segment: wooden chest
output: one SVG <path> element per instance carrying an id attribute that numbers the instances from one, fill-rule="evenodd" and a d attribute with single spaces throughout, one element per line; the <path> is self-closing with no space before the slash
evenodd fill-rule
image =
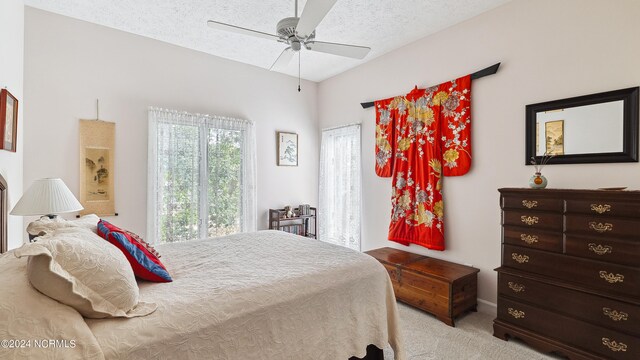
<path id="1" fill-rule="evenodd" d="M 466 311 L 475 311 L 477 306 L 477 277 L 478 269 L 445 261 L 386 247 L 365 252 L 379 261 L 388 270 L 397 300 L 401 301 L 435 315 L 439 320 L 454 327 L 454 318 Z"/>
<path id="2" fill-rule="evenodd" d="M 505 340 L 511 337 L 517 337 L 546 352 L 555 352 L 573 359 L 640 359 L 640 191 L 628 191 L 500 189 L 502 214 L 502 265 L 498 270 L 498 315 L 494 323 L 494 335 Z"/>

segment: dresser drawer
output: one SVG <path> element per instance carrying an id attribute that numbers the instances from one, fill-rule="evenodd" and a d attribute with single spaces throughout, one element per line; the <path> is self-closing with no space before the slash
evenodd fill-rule
<path id="1" fill-rule="evenodd" d="M 565 250 L 566 254 L 609 262 L 632 266 L 636 266 L 640 265 L 640 241 L 628 240 L 620 240 L 603 237 L 592 237 L 586 236 L 566 235 Z"/>
<path id="2" fill-rule="evenodd" d="M 503 219 L 504 225 L 520 226 L 526 228 L 562 231 L 563 225 L 562 215 L 559 213 L 542 212 L 530 211 L 525 211 L 505 210 L 503 213 Z"/>
<path id="3" fill-rule="evenodd" d="M 549 231 L 513 226 L 504 226 L 503 235 L 504 243 L 539 249 L 563 253 L 563 240 L 562 233 L 557 231 Z"/>
<path id="4" fill-rule="evenodd" d="M 640 299 L 640 269 L 570 256 L 504 244 L 503 249 L 503 265 L 524 271 L 544 275 L 571 282 L 584 284 L 595 289 L 600 289 Z"/>
<path id="5" fill-rule="evenodd" d="M 498 297 L 498 319 L 535 332 L 545 336 L 557 339 L 562 342 L 612 359 L 640 359 L 640 337 L 625 334 L 612 330 L 587 323 L 576 319 L 505 298 Z"/>
<path id="6" fill-rule="evenodd" d="M 498 280 L 498 290 L 499 294 L 524 302 L 578 318 L 597 325 L 608 327 L 615 330 L 640 336 L 640 306 L 585 293 L 518 276 L 503 273 L 499 273 Z"/>
<path id="7" fill-rule="evenodd" d="M 640 221 L 626 218 L 619 218 L 588 215 L 566 214 L 566 233 L 571 234 L 587 234 L 596 235 L 600 237 L 623 237 L 640 241 Z"/>
<path id="8" fill-rule="evenodd" d="M 610 216 L 633 217 L 640 218 L 640 204 L 615 201 L 599 200 L 566 200 L 566 213 L 575 213 L 590 214 L 600 216 Z"/>
<path id="9" fill-rule="evenodd" d="M 513 195 L 509 196 L 503 196 L 502 201 L 502 206 L 504 209 L 535 210 L 562 212 L 564 208 L 564 203 L 561 199 L 549 198 L 541 198 L 533 196 L 526 196 Z"/>

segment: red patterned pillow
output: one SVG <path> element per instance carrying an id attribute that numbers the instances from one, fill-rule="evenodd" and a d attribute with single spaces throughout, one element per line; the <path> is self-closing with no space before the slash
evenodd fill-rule
<path id="1" fill-rule="evenodd" d="M 104 220 L 100 220 L 97 227 L 99 235 L 122 251 L 131 265 L 134 273 L 138 278 L 155 282 L 171 282 L 172 279 L 165 267 L 159 260 L 160 256 L 154 248 L 143 240 L 137 235 L 131 232 L 121 229 L 114 225 Z"/>

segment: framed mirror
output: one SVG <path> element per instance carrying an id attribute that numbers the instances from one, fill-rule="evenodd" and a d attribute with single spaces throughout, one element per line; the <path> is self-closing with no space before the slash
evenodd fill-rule
<path id="1" fill-rule="evenodd" d="M 602 163 L 629 162 L 638 162 L 639 87 L 630 88 L 534 104 L 526 105 L 526 155 L 525 164 L 529 166 L 532 156 L 539 162 L 544 154 L 555 155 L 548 163 L 553 164 Z"/>

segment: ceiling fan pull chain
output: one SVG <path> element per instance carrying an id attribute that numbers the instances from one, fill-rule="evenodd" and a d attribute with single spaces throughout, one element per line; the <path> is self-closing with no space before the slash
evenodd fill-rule
<path id="1" fill-rule="evenodd" d="M 302 52 L 298 52 L 299 58 L 299 64 L 298 81 L 298 92 L 302 91 L 301 90 L 300 83 L 301 82 L 300 77 L 300 73 L 301 63 L 300 58 L 301 60 L 300 55 L 301 57 L 300 53 Z"/>

